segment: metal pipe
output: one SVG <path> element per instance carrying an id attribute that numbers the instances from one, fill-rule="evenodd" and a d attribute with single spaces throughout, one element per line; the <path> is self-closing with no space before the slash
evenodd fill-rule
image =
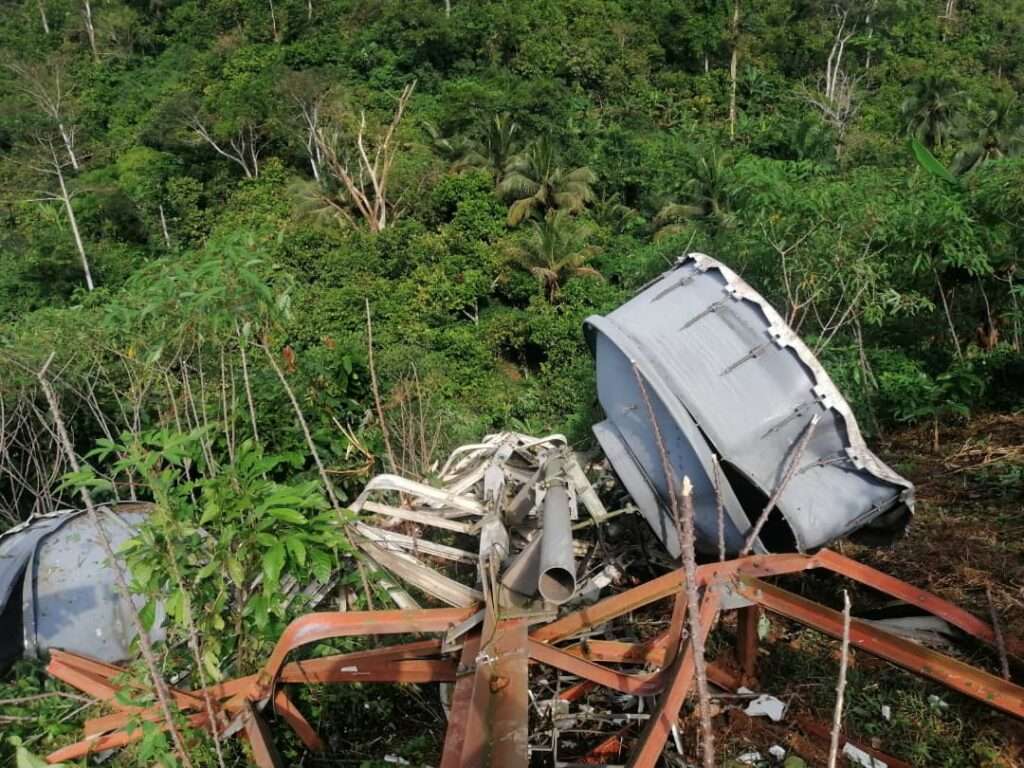
<path id="1" fill-rule="evenodd" d="M 543 598 L 549 602 L 560 605 L 571 599 L 576 590 L 576 578 L 568 492 L 564 457 L 555 454 L 546 462 L 544 473 L 545 493 L 543 503 L 543 531 L 538 589 Z"/>

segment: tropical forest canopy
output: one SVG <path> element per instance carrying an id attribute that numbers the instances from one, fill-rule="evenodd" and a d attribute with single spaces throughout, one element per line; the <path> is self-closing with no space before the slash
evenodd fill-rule
<path id="1" fill-rule="evenodd" d="M 0 183 L 3 191 L 0 290 L 5 435 L 24 450 L 7 460 L 3 514 L 10 523 L 40 504 L 28 490 L 50 485 L 63 469 L 28 455 L 40 452 L 34 373 L 50 354 L 79 450 L 128 431 L 205 429 L 204 458 L 216 465 L 248 437 L 276 451 L 307 450 L 283 384 L 288 383 L 342 492 L 387 452 L 413 465 L 445 443 L 501 428 L 560 429 L 584 439 L 597 407 L 582 319 L 615 307 L 687 249 L 721 258 L 766 295 L 821 356 L 870 431 L 1020 402 L 1022 294 L 1017 266 L 1024 237 L 1023 3 L 988 0 L 552 1 L 177 0 L 143 3 L 114 0 L 7 1 L 0 30 Z M 367 331 L 372 331 L 384 424 L 374 416 Z M 387 418 L 406 439 L 385 440 Z"/>

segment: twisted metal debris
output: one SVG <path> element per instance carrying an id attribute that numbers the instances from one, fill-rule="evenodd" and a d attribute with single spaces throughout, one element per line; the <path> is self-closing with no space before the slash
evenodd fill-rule
<path id="1" fill-rule="evenodd" d="M 456 451 L 440 473 L 442 488 L 387 474 L 374 479 L 352 506 L 360 515 L 351 535 L 383 573 L 388 594 L 403 609 L 310 613 L 289 624 L 267 661 L 254 673 L 195 691 L 172 689 L 173 698 L 194 727 L 211 728 L 203 700 L 211 696 L 220 734 L 237 734 L 248 740 L 253 763 L 266 768 L 282 765 L 265 717 L 272 711 L 313 751 L 325 750 L 324 742 L 294 704 L 288 685 L 361 682 L 440 683 L 450 713 L 440 768 L 522 767 L 544 754 L 556 765 L 622 763 L 641 768 L 657 765 L 665 749 L 676 749 L 680 714 L 693 682 L 695 659 L 683 624 L 682 568 L 596 600 L 593 595 L 616 588 L 612 578 L 588 587 L 577 553 L 590 562 L 602 538 L 625 538 L 622 510 L 608 511 L 561 436 L 536 439 L 506 432 Z M 842 614 L 765 581 L 770 577 L 819 569 L 835 572 L 932 614 L 986 643 L 997 642 L 992 626 L 944 600 L 826 549 L 814 554 L 755 555 L 698 567 L 703 632 L 713 631 L 723 611 L 738 611 L 736 648 L 710 661 L 707 675 L 716 686 L 733 691 L 756 676 L 757 614 L 763 609 L 837 638 L 842 632 Z M 1017 717 L 1024 717 L 1024 689 L 1011 682 L 900 637 L 872 623 L 854 619 L 850 634 L 851 645 Z M 133 725 L 140 717 L 160 724 L 157 710 L 126 707 L 117 696 L 120 668 L 79 655 L 53 651 L 49 673 L 110 705 L 114 713 L 86 721 L 85 739 L 49 755 L 57 763 L 129 744 L 142 737 Z M 404 635 L 414 633 L 433 637 L 320 658 L 289 660 L 302 647 L 339 637 Z M 475 551 L 436 540 L 453 534 L 458 541 L 475 541 Z M 1010 640 L 1008 651 L 1020 656 L 1024 645 Z M 450 604 L 443 608 L 417 607 L 426 601 Z M 667 614 L 656 605 L 667 599 L 673 607 Z M 657 697 L 653 710 L 643 710 L 648 697 Z M 469 564 L 475 584 L 466 585 Z"/>

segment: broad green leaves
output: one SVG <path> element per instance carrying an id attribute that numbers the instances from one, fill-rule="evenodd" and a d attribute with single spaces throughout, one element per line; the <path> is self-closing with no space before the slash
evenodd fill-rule
<path id="1" fill-rule="evenodd" d="M 911 149 L 915 158 L 921 167 L 929 173 L 942 180 L 954 185 L 958 185 L 960 181 L 944 166 L 943 166 L 925 146 L 915 138 L 911 138 L 909 141 Z"/>

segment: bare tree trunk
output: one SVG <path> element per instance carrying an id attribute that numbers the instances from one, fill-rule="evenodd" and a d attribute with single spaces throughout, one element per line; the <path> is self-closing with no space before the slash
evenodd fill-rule
<path id="1" fill-rule="evenodd" d="M 96 34 L 92 15 L 91 0 L 83 0 L 83 17 L 93 59 L 95 63 L 99 63 L 99 56 L 96 41 Z"/>
<path id="2" fill-rule="evenodd" d="M 958 360 L 963 360 L 963 354 L 960 342 L 945 291 L 937 270 L 933 270 L 936 284 L 941 300 L 943 308 L 956 354 Z"/>
<path id="3" fill-rule="evenodd" d="M 272 27 L 272 34 L 275 43 L 280 43 L 280 38 L 276 19 L 276 15 L 273 0 L 268 0 L 271 19 Z"/>
<path id="4" fill-rule="evenodd" d="M 307 133 L 306 148 L 314 178 L 318 183 L 322 180 L 320 169 L 323 161 L 323 155 L 318 135 L 321 127 L 320 112 L 322 104 L 322 96 L 315 96 L 307 100 L 300 98 L 295 99 L 299 105 Z"/>
<path id="5" fill-rule="evenodd" d="M 313 9 L 312 0 L 307 0 L 306 9 L 307 7 L 307 21 L 311 21 L 313 13 Z"/>
<path id="6" fill-rule="evenodd" d="M 739 0 L 734 0 L 730 32 L 732 40 L 732 47 L 730 63 L 730 95 L 729 116 L 730 138 L 734 140 L 737 117 L 737 88 L 739 45 L 739 29 L 740 11 Z"/>
<path id="7" fill-rule="evenodd" d="M 171 248 L 171 243 L 166 219 L 164 207 L 161 202 L 158 206 L 160 222 L 165 245 L 167 248 Z"/>
<path id="8" fill-rule="evenodd" d="M 867 48 L 865 66 L 865 72 L 869 72 L 872 64 L 872 51 L 870 46 L 870 42 L 873 37 L 873 33 L 872 14 L 877 7 L 877 0 L 874 0 L 872 3 L 865 16 L 865 25 L 867 28 L 867 38 L 869 42 Z"/>
<path id="9" fill-rule="evenodd" d="M 249 373 L 246 349 L 247 342 L 236 322 L 236 333 L 238 340 L 242 366 L 243 382 L 251 423 L 253 437 L 256 442 L 260 440 L 258 431 L 256 415 Z"/>
<path id="10" fill-rule="evenodd" d="M 854 30 L 844 35 L 848 13 L 844 11 L 840 17 L 840 23 L 837 31 L 827 60 L 826 69 L 825 96 L 827 100 L 834 103 L 836 99 L 836 91 L 841 71 L 841 62 L 846 44 L 853 34 Z"/>
<path id="11" fill-rule="evenodd" d="M 94 290 L 94 285 L 89 264 L 87 258 L 68 190 L 65 181 L 61 165 L 58 159 L 54 156 L 54 166 L 59 183 L 61 195 L 73 234 L 74 240 L 82 261 L 88 291 Z"/>
<path id="12" fill-rule="evenodd" d="M 372 325 L 371 310 L 368 298 L 366 304 L 368 347 L 368 363 L 371 381 L 371 387 L 378 419 L 380 425 L 391 472 L 394 473 L 398 471 L 395 456 L 391 444 L 387 423 L 385 419 L 376 375 L 376 371 L 374 363 Z"/>
<path id="13" fill-rule="evenodd" d="M 50 35 L 50 29 L 44 0 L 37 0 L 37 4 L 39 9 L 42 24 L 45 34 Z"/>
<path id="14" fill-rule="evenodd" d="M 445 14 L 446 18 L 450 18 L 451 12 L 451 0 L 445 0 Z"/>
<path id="15" fill-rule="evenodd" d="M 693 520 L 692 484 L 688 477 L 684 476 L 679 493 L 676 493 L 674 475 L 659 425 L 642 376 L 634 363 L 633 373 L 642 397 L 655 440 L 669 492 L 669 499 L 684 566 L 685 578 L 681 587 L 685 593 L 690 630 L 690 640 L 694 654 L 694 669 L 697 688 L 703 752 L 703 761 L 705 768 L 715 768 L 714 736 L 711 724 L 710 699 L 706 673 L 704 637 L 700 616 Z"/>
<path id="16" fill-rule="evenodd" d="M 306 420 L 297 399 L 282 370 L 264 339 L 261 347 L 267 359 L 278 378 L 288 397 L 305 439 L 309 451 L 313 458 L 326 493 L 334 510 L 340 510 L 340 505 L 336 493 L 312 437 Z"/>
<path id="17" fill-rule="evenodd" d="M 80 167 L 78 160 L 74 151 L 73 135 L 66 129 L 64 122 L 58 122 L 58 128 L 70 161 L 74 170 L 78 171 Z"/>
<path id="18" fill-rule="evenodd" d="M 704 638 L 700 617 L 700 607 L 697 583 L 697 571 L 695 545 L 694 510 L 692 496 L 692 485 L 689 477 L 684 476 L 681 489 L 681 504 L 682 520 L 676 520 L 677 533 L 679 537 L 684 564 L 690 633 L 690 639 L 694 652 L 696 686 L 698 694 L 698 707 L 701 726 L 702 746 L 702 755 L 705 768 L 715 768 L 715 758 L 714 735 L 711 719 L 710 693 L 707 680 Z"/>

